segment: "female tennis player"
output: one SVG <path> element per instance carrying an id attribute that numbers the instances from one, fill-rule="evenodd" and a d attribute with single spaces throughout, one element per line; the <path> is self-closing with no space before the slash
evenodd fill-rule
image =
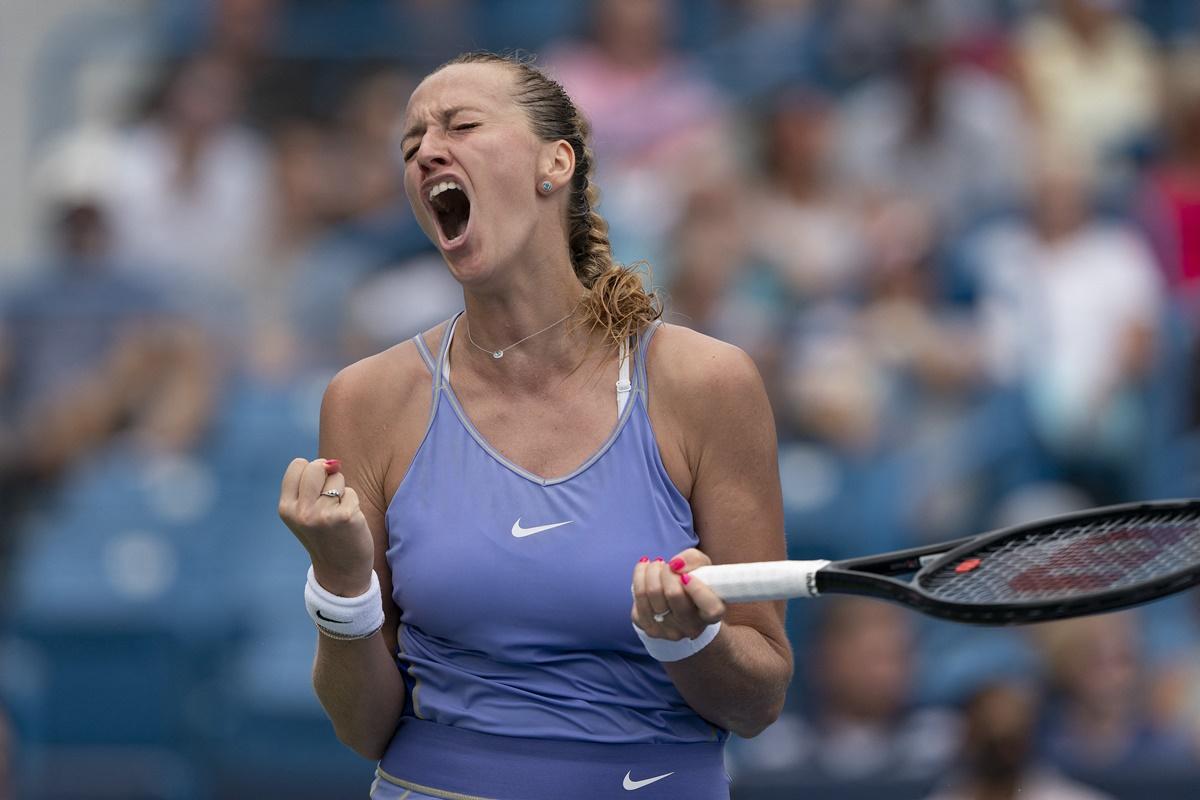
<path id="1" fill-rule="evenodd" d="M 793 666 L 780 602 L 729 606 L 689 572 L 709 563 L 773 560 L 785 557 L 774 426 L 762 383 L 749 357 L 728 345 L 658 319 L 660 311 L 635 274 L 613 262 L 604 222 L 596 213 L 587 125 L 561 86 L 527 64 L 488 54 L 468 54 L 426 76 L 408 101 L 402 139 L 405 188 L 417 218 L 463 288 L 465 310 L 441 326 L 342 370 L 327 389 L 321 415 L 320 452 L 334 458 L 292 461 L 283 479 L 279 513 L 312 557 L 305 602 L 319 630 L 313 685 L 342 742 L 380 763 L 371 796 L 378 798 L 728 798 L 722 751 L 727 732 L 753 737 L 778 716 Z"/>

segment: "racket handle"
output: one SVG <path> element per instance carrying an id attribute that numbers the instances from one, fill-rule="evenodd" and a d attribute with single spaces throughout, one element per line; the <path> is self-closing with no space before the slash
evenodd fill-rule
<path id="1" fill-rule="evenodd" d="M 798 597 L 812 597 L 817 595 L 816 576 L 818 571 L 832 562 L 826 560 L 806 561 L 775 561 L 714 565 L 697 568 L 689 574 L 701 580 L 726 602 L 744 602 L 787 599 Z"/>

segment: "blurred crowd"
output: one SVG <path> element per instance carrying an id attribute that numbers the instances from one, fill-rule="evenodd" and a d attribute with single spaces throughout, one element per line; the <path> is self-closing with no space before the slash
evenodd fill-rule
<path id="1" fill-rule="evenodd" d="M 206 797 L 196 774 L 222 736 L 272 729 L 262 720 L 319 714 L 307 685 L 313 636 L 299 605 L 300 549 L 272 516 L 277 483 L 288 458 L 314 454 L 319 392 L 336 369 L 446 319 L 462 297 L 412 218 L 402 187 L 395 130 L 409 91 L 425 72 L 462 50 L 527 48 L 565 86 L 593 122 L 602 204 L 619 261 L 646 261 L 670 320 L 738 344 L 756 359 L 775 407 L 791 557 L 838 558 L 930 542 L 1085 507 L 1200 492 L 1200 6 L 1192 0 L 493 0 L 170 0 L 89 5 L 51 45 L 58 69 L 36 99 L 46 127 L 27 177 L 43 255 L 0 291 L 0 551 L 0 799 L 27 768 L 45 771 L 55 749 L 137 744 L 144 786 L 190 787 L 146 796 Z M 1015 631 L 968 630 L 921 620 L 895 607 L 854 599 L 790 606 L 798 675 L 785 716 L 762 737 L 730 748 L 734 776 L 802 775 L 835 781 L 911 780 L 946 798 L 1101 798 L 1078 780 L 1200 773 L 1200 602 L 1188 594 L 1142 610 Z M 134 706 L 79 677 L 125 646 L 112 674 L 163 654 L 162 679 Z M 93 650 L 79 651 L 82 629 L 97 634 Z"/>

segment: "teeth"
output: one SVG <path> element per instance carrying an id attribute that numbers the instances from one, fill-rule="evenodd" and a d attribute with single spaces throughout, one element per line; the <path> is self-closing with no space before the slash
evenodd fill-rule
<path id="1" fill-rule="evenodd" d="M 431 188 L 428 195 L 428 199 L 432 202 L 434 198 L 443 192 L 449 189 L 457 189 L 462 191 L 462 187 L 454 181 L 444 181 Z"/>

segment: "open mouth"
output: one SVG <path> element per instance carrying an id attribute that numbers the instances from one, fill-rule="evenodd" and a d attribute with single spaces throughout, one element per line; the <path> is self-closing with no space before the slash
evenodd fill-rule
<path id="1" fill-rule="evenodd" d="M 441 232 L 447 243 L 452 243 L 464 234 L 470 217 L 470 201 L 461 187 L 455 181 L 443 181 L 430 189 L 428 197 Z"/>

